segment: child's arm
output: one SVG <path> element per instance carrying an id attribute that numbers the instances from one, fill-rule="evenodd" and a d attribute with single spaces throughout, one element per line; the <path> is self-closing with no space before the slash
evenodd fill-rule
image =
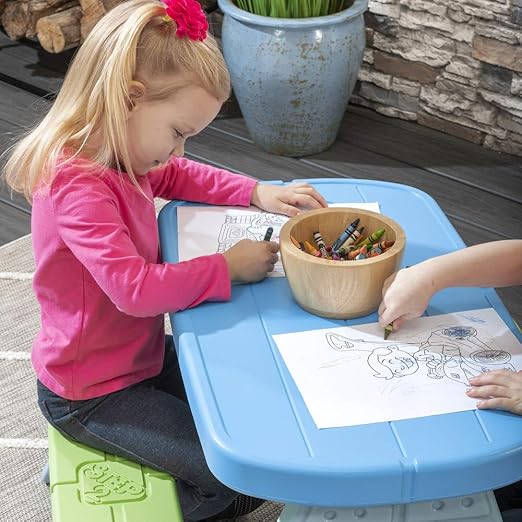
<path id="1" fill-rule="evenodd" d="M 470 379 L 469 381 L 472 387 L 467 390 L 467 395 L 472 398 L 483 399 L 476 405 L 480 409 L 488 409 L 493 408 L 505 410 L 522 416 L 522 371 L 516 372 L 505 370 L 497 370 L 484 373 Z"/>
<path id="2" fill-rule="evenodd" d="M 81 285 L 81 277 L 91 277 L 118 309 L 126 314 L 141 317 L 152 316 L 193 307 L 207 300 L 229 300 L 231 293 L 231 281 L 256 281 L 266 276 L 277 260 L 278 245 L 273 242 L 244 240 L 228 251 L 227 255 L 215 254 L 177 263 L 161 263 L 158 259 L 157 228 L 153 207 L 148 213 L 143 211 L 142 230 L 130 230 L 120 213 L 118 201 L 111 189 L 99 177 L 78 175 L 62 176 L 53 182 L 50 197 L 52 209 L 44 218 L 50 225 L 54 221 L 58 233 L 65 244 L 88 274 L 64 273 L 62 277 L 71 279 L 71 285 Z M 139 202 L 145 201 L 142 195 L 138 194 Z M 250 248 L 245 248 L 245 242 L 250 243 Z"/>
<path id="3" fill-rule="evenodd" d="M 252 194 L 256 183 L 256 179 L 183 158 L 172 158 L 165 167 L 152 170 L 148 174 L 154 196 L 170 200 L 174 199 L 220 205 L 237 205 L 246 206 L 250 205 Z"/>
<path id="4" fill-rule="evenodd" d="M 148 175 L 154 195 L 168 199 L 176 199 L 221 205 L 237 205 L 246 206 L 253 204 L 263 210 L 292 216 L 298 213 L 300 209 L 310 209 L 326 207 L 327 203 L 321 195 L 312 187 L 305 183 L 283 186 L 279 185 L 259 184 L 252 178 L 182 158 L 173 158 L 165 168 L 152 170 Z"/>
<path id="5" fill-rule="evenodd" d="M 383 289 L 383 300 L 379 309 L 379 321 L 383 326 L 392 322 L 397 330 L 404 321 L 422 315 L 433 295 L 438 291 L 448 287 L 462 286 L 499 287 L 522 284 L 522 240 L 505 240 L 503 241 L 491 242 L 466 248 L 452 253 L 429 259 L 417 265 L 401 270 L 386 280 Z"/>

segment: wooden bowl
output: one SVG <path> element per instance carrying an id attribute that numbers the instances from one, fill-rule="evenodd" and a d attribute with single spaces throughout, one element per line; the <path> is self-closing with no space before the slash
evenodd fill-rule
<path id="1" fill-rule="evenodd" d="M 314 314 L 328 318 L 345 319 L 363 316 L 377 310 L 382 298 L 382 289 L 385 279 L 399 268 L 405 245 L 405 234 L 400 225 L 393 220 L 379 213 L 351 208 L 338 207 L 315 210 L 307 212 L 290 219 L 282 228 L 280 234 L 280 251 L 287 279 L 294 297 L 301 307 Z M 290 239 L 291 234 L 297 241 L 309 241 L 314 247 L 313 232 L 319 230 L 327 246 L 332 245 L 348 225 L 357 218 L 361 218 L 358 227 L 364 226 L 363 237 L 383 227 L 386 233 L 378 240 L 395 240 L 394 245 L 378 256 L 356 261 L 342 261 L 319 258 L 297 248 Z"/>

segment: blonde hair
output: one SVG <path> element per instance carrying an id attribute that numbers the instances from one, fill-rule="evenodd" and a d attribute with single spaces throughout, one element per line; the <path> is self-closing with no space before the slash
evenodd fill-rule
<path id="1" fill-rule="evenodd" d="M 130 0 L 117 6 L 101 19 L 83 43 L 70 66 L 56 100 L 43 120 L 13 147 L 4 169 L 5 180 L 12 189 L 23 193 L 29 202 L 38 186 L 51 182 L 57 167 L 81 155 L 100 167 L 115 167 L 126 172 L 138 188 L 138 183 L 131 167 L 127 145 L 126 121 L 132 104 L 130 88 L 133 81 L 141 81 L 145 86 L 145 99 L 165 99 L 180 87 L 180 82 L 198 84 L 222 103 L 230 95 L 230 79 L 223 58 L 214 38 L 210 35 L 202 42 L 176 36 L 176 23 L 164 21 L 165 6 L 156 0 Z"/>

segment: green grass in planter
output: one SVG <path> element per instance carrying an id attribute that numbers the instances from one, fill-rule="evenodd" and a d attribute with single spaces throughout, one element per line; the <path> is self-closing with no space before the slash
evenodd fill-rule
<path id="1" fill-rule="evenodd" d="M 281 18 L 306 18 L 310 17 L 323 16 L 336 13 L 351 6 L 354 0 L 236 0 L 236 3 L 239 8 L 254 14 L 265 16 Z"/>

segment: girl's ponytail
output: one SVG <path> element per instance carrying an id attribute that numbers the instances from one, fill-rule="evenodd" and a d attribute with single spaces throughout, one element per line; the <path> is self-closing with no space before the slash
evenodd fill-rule
<path id="1" fill-rule="evenodd" d="M 230 79 L 222 56 L 214 39 L 206 33 L 206 22 L 178 10 L 196 0 L 166 0 L 166 4 L 153 0 L 129 0 L 118 5 L 100 20 L 79 49 L 66 75 L 61 89 L 53 105 L 41 122 L 12 148 L 4 170 L 6 180 L 13 190 L 24 193 L 29 202 L 36 190 L 50 183 L 58 166 L 80 156 L 89 160 L 93 166 L 93 174 L 109 167 L 126 172 L 137 187 L 138 183 L 132 170 L 127 144 L 127 118 L 132 105 L 130 87 L 133 81 L 140 81 L 146 88 L 145 98 L 152 100 L 168 98 L 181 86 L 180 80 L 199 85 L 223 103 L 230 94 Z"/>

